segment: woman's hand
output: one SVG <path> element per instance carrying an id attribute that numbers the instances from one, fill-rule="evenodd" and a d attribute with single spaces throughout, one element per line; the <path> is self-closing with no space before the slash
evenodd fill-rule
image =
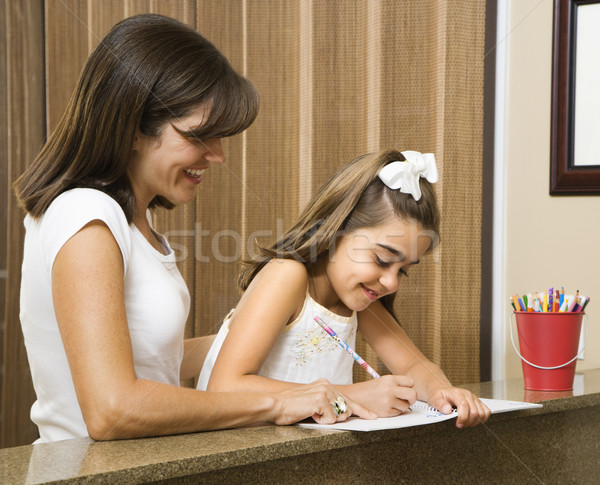
<path id="1" fill-rule="evenodd" d="M 449 387 L 440 389 L 429 396 L 428 404 L 434 407 L 444 414 L 448 414 L 452 412 L 453 408 L 457 409 L 458 415 L 456 425 L 459 428 L 476 426 L 477 424 L 484 423 L 489 417 L 491 413 L 488 407 L 473 394 L 467 390 L 455 387 Z"/>
<path id="2" fill-rule="evenodd" d="M 410 407 L 417 400 L 417 394 L 413 387 L 414 383 L 410 377 L 397 375 L 385 375 L 379 378 L 346 386 L 337 386 L 344 392 L 357 402 L 373 411 L 379 417 L 386 417 L 397 416 Z"/>
<path id="3" fill-rule="evenodd" d="M 342 394 L 337 390 L 325 379 L 320 379 L 312 383 L 296 387 L 274 394 L 276 401 L 274 423 L 280 425 L 292 424 L 311 416 L 318 424 L 331 424 L 337 421 L 343 421 L 353 414 L 365 419 L 375 419 L 377 415 L 353 400 Z M 340 396 L 345 402 L 348 409 L 336 416 L 333 404 Z"/>

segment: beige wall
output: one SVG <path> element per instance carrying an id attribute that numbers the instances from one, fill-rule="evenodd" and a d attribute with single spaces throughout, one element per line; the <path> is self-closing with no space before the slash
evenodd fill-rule
<path id="1" fill-rule="evenodd" d="M 598 325 L 600 314 L 600 222 L 600 196 L 549 196 L 549 178 L 553 0 L 509 0 L 506 89 L 505 159 L 506 175 L 505 205 L 506 227 L 506 266 L 504 293 L 507 319 L 509 314 L 509 296 L 514 292 L 523 293 L 561 285 L 573 292 L 577 289 L 592 299 L 586 310 L 591 327 L 584 360 L 578 361 L 577 369 L 582 370 L 600 367 L 600 332 Z M 520 361 L 513 350 L 507 330 L 506 337 L 506 378 L 521 376 Z"/>

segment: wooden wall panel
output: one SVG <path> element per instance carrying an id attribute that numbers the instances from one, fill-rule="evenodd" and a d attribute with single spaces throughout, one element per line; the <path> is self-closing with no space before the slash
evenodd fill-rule
<path id="1" fill-rule="evenodd" d="M 7 42 L 7 31 L 6 0 L 1 0 L 0 5 L 0 391 L 2 387 L 2 383 L 5 365 L 3 357 L 4 353 L 4 340 L 6 293 L 7 264 L 8 254 L 7 249 L 8 199 L 12 196 L 8 174 L 9 159 L 8 152 L 8 99 L 7 86 L 8 80 L 7 73 L 8 67 L 6 46 Z M 0 416 L 2 415 L 2 401 L 0 397 Z M 0 435 L 3 422 L 0 417 Z"/>
<path id="2" fill-rule="evenodd" d="M 8 138 L 8 180 L 13 182 L 40 148 L 44 138 L 43 40 L 43 11 L 41 1 L 25 0 L 21 2 L 9 2 L 5 3 L 7 75 L 7 123 L 10 134 Z M 23 240 L 24 236 L 23 213 L 17 206 L 15 198 L 11 190 L 7 206 L 7 255 L 7 276 L 3 357 L 4 369 L 2 384 L 2 412 L 0 422 L 0 446 L 5 447 L 31 443 L 38 436 L 37 429 L 29 419 L 29 409 L 35 398 L 32 386 L 19 318 L 19 301 L 20 271 L 23 253 Z"/>
<path id="3" fill-rule="evenodd" d="M 109 2 L 105 0 L 100 0 L 100 2 L 94 1 L 88 2 L 91 8 L 88 9 L 88 15 L 85 25 L 85 29 L 87 32 L 87 53 L 85 59 L 77 59 L 82 62 L 80 69 L 82 69 L 88 57 L 102 39 L 114 25 L 125 17 L 125 9 L 120 0 L 113 0 Z"/>
<path id="4" fill-rule="evenodd" d="M 254 254 L 253 233 L 262 234 L 256 239 L 263 244 L 269 244 L 296 220 L 298 212 L 299 186 L 311 184 L 311 180 L 300 179 L 300 165 L 306 162 L 299 159 L 299 103 L 301 98 L 299 90 L 299 7 L 296 1 L 267 2 L 254 0 L 247 2 L 245 47 L 247 52 L 246 75 L 255 82 L 261 94 L 261 111 L 255 123 L 248 132 L 245 165 L 244 206 L 243 219 L 245 226 L 244 240 L 249 254 Z M 269 30 L 263 27 L 270 24 Z"/>
<path id="5" fill-rule="evenodd" d="M 124 11 L 123 18 L 129 17 L 141 13 L 155 13 L 168 16 L 177 19 L 186 24 L 195 28 L 195 18 L 196 4 L 195 0 L 115 0 L 124 7 Z"/>
<path id="6" fill-rule="evenodd" d="M 442 199 L 446 217 L 442 221 L 442 234 L 447 233 L 449 244 L 444 245 L 442 253 L 442 265 L 443 271 L 441 287 L 447 291 L 440 292 L 442 313 L 441 324 L 443 343 L 441 365 L 449 370 L 448 375 L 457 384 L 479 381 L 479 346 L 481 318 L 480 312 L 481 290 L 481 242 L 482 220 L 481 202 L 482 198 L 484 48 L 485 34 L 485 5 L 474 8 L 471 2 L 464 0 L 452 2 L 452 9 L 448 9 L 445 20 L 446 30 L 446 49 L 444 86 L 438 97 L 443 103 L 443 154 L 445 163 L 442 174 L 444 181 Z M 470 45 L 467 51 L 459 46 Z"/>
<path id="7" fill-rule="evenodd" d="M 365 54 L 367 6 L 368 2 L 324 2 L 314 1 L 313 5 L 312 18 L 313 29 L 312 36 L 313 77 L 312 84 L 312 171 L 315 189 L 322 184 L 324 180 L 339 167 L 367 151 L 366 108 L 367 104 L 366 91 L 366 69 L 367 61 Z"/>
<path id="8" fill-rule="evenodd" d="M 62 116 L 74 89 L 81 70 L 89 54 L 88 2 L 80 0 L 68 0 L 57 2 L 46 0 L 45 9 L 45 34 L 46 68 L 46 113 L 48 132 L 52 132 Z"/>
<path id="9" fill-rule="evenodd" d="M 197 335 L 215 334 L 228 311 L 237 304 L 239 296 L 235 283 L 243 250 L 244 225 L 242 215 L 243 211 L 245 146 L 246 135 L 242 134 L 223 140 L 223 146 L 227 158 L 225 164 L 218 166 L 213 165 L 206 173 L 196 198 L 197 217 L 194 228 L 194 248 L 193 255 L 197 263 L 192 293 L 196 303 L 195 331 Z M 234 68 L 240 73 L 244 72 L 243 22 L 244 12 L 242 2 L 235 0 L 217 2 L 197 2 L 197 30 L 209 40 L 227 57 Z"/>
<path id="10" fill-rule="evenodd" d="M 8 198 L 12 196 L 8 174 L 8 120 L 7 65 L 7 33 L 6 0 L 1 0 L 0 5 L 0 390 L 2 386 L 2 378 L 4 369 L 3 354 L 3 348 L 5 321 L 7 263 L 8 256 L 7 249 Z M 1 414 L 1 398 L 0 400 L 0 416 Z"/>

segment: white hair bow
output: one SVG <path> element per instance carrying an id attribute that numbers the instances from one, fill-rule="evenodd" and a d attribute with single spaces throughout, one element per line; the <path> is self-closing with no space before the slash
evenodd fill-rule
<path id="1" fill-rule="evenodd" d="M 405 151 L 401 154 L 406 158 L 406 161 L 397 161 L 389 163 L 381 169 L 378 175 L 385 185 L 394 190 L 399 189 L 403 193 L 411 194 L 417 202 L 421 197 L 421 192 L 419 182 L 420 177 L 426 178 L 430 183 L 434 183 L 438 181 L 438 173 L 434 154 L 430 153 L 422 154 L 416 151 Z"/>

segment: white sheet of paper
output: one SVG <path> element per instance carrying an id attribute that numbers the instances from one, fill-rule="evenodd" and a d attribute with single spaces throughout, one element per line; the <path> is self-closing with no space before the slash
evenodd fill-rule
<path id="1" fill-rule="evenodd" d="M 434 408 L 419 400 L 405 412 L 398 416 L 385 418 L 380 418 L 373 420 L 367 420 L 352 416 L 345 421 L 332 424 L 321 424 L 305 422 L 297 424 L 302 427 L 321 429 L 331 429 L 357 431 L 370 431 L 390 429 L 396 429 L 424 425 L 447 420 L 457 417 L 457 412 L 455 411 L 447 415 L 441 413 Z M 490 408 L 492 414 L 526 409 L 541 408 L 541 404 L 528 403 L 524 402 L 481 398 L 480 400 Z"/>

